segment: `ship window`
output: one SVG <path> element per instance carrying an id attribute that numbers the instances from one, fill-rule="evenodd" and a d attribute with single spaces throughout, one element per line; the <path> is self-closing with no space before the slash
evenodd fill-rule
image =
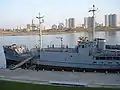
<path id="1" fill-rule="evenodd" d="M 96 60 L 99 60 L 99 57 L 96 57 Z"/>
<path id="2" fill-rule="evenodd" d="M 94 61 L 93 63 L 95 64 L 97 62 Z"/>
<path id="3" fill-rule="evenodd" d="M 116 62 L 116 64 L 119 64 L 119 62 Z"/>
<path id="4" fill-rule="evenodd" d="M 120 60 L 120 57 L 114 57 L 114 60 Z"/>
<path id="5" fill-rule="evenodd" d="M 100 60 L 105 60 L 105 57 L 100 57 Z"/>
<path id="6" fill-rule="evenodd" d="M 120 58 L 119 56 L 117 60 L 120 60 Z"/>
<path id="7" fill-rule="evenodd" d="M 108 60 L 112 60 L 112 57 L 107 57 L 106 59 Z"/>
<path id="8" fill-rule="evenodd" d="M 112 64 L 112 62 L 108 62 L 108 64 Z"/>
<path id="9" fill-rule="evenodd" d="M 118 58 L 117 57 L 113 57 L 113 60 L 118 60 Z"/>
<path id="10" fill-rule="evenodd" d="M 105 62 L 100 62 L 103 64 Z"/>
<path id="11" fill-rule="evenodd" d="M 119 57 L 116 57 L 116 60 L 119 60 Z"/>

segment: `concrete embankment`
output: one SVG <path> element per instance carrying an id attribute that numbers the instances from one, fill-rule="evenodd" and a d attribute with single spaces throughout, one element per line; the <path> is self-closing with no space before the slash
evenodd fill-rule
<path id="1" fill-rule="evenodd" d="M 13 71 L 6 69 L 2 69 L 4 70 L 0 70 L 0 80 L 4 80 L 13 81 L 29 83 L 44 84 L 49 84 L 49 81 L 53 81 L 66 82 L 72 83 L 73 82 L 81 83 L 82 84 L 87 84 L 84 86 L 89 87 L 99 87 L 120 88 L 120 74 L 115 73 L 117 74 L 107 73 L 108 74 L 102 73 L 96 73 L 80 72 L 71 72 L 49 71 L 40 71 L 24 70 L 20 69 L 12 70 Z"/>

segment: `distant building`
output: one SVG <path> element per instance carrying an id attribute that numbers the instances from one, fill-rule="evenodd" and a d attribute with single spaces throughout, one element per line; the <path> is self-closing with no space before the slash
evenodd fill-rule
<path id="1" fill-rule="evenodd" d="M 117 16 L 118 15 L 114 14 L 112 16 L 112 25 L 113 27 L 117 27 Z"/>
<path id="2" fill-rule="evenodd" d="M 65 27 L 68 28 L 69 28 L 69 23 L 67 18 L 65 21 Z"/>
<path id="3" fill-rule="evenodd" d="M 29 24 L 27 24 L 27 29 L 30 29 L 31 25 Z"/>
<path id="4" fill-rule="evenodd" d="M 109 26 L 109 22 L 108 15 L 105 15 L 105 26 L 108 27 Z"/>
<path id="5" fill-rule="evenodd" d="M 68 28 L 73 29 L 75 28 L 75 19 L 73 18 L 69 18 L 68 21 Z"/>
<path id="6" fill-rule="evenodd" d="M 84 20 L 84 27 L 87 28 L 88 28 L 87 19 L 87 17 L 85 17 Z"/>
<path id="7" fill-rule="evenodd" d="M 27 24 L 27 31 L 31 31 L 31 25 L 29 24 Z"/>
<path id="8" fill-rule="evenodd" d="M 117 27 L 117 15 L 115 14 L 108 14 L 110 15 L 105 15 L 105 26 L 113 27 Z"/>
<path id="9" fill-rule="evenodd" d="M 84 24 L 80 25 L 84 28 L 85 25 Z"/>
<path id="10" fill-rule="evenodd" d="M 32 21 L 31 28 L 32 31 L 35 31 L 37 27 L 36 26 L 34 23 L 33 19 Z"/>
<path id="11" fill-rule="evenodd" d="M 64 24 L 63 23 L 59 23 L 58 28 L 59 30 L 63 30 L 64 28 Z"/>
<path id="12" fill-rule="evenodd" d="M 93 18 L 92 17 L 88 17 L 87 20 L 87 26 L 88 28 L 92 28 L 93 26 Z"/>
<path id="13" fill-rule="evenodd" d="M 85 17 L 84 20 L 84 28 L 92 28 L 93 24 L 93 18 L 91 17 Z"/>
<path id="14" fill-rule="evenodd" d="M 113 23 L 112 20 L 112 14 L 110 14 L 108 18 L 109 23 L 109 27 L 110 27 L 114 26 L 111 24 Z"/>
<path id="15" fill-rule="evenodd" d="M 57 29 L 57 25 L 53 24 L 52 27 L 53 30 L 56 30 Z"/>

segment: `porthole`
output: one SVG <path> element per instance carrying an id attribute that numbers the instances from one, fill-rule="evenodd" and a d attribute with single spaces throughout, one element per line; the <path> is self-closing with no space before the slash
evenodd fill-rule
<path id="1" fill-rule="evenodd" d="M 94 63 L 98 63 L 94 61 L 93 63 L 96 64 Z"/>

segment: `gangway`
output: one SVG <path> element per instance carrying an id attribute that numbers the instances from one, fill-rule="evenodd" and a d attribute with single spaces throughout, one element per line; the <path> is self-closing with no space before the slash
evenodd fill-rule
<path id="1" fill-rule="evenodd" d="M 24 60 L 18 64 L 11 68 L 9 69 L 13 70 L 21 66 L 27 62 L 28 61 L 32 59 L 34 57 L 30 57 Z"/>

